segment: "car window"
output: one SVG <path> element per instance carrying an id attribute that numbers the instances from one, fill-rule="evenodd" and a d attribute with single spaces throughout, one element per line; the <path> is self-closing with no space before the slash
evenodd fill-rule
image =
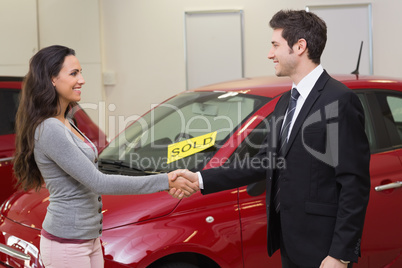
<path id="1" fill-rule="evenodd" d="M 269 98 L 232 92 L 186 92 L 171 99 L 152 110 L 129 127 L 113 141 L 109 145 L 100 155 L 101 165 L 111 160 L 119 161 L 132 168 L 150 171 L 164 171 L 185 168 L 192 170 L 201 170 L 209 160 L 239 125 L 258 109 L 270 100 Z M 214 132 L 215 142 L 207 149 L 198 152 L 194 149 L 211 140 Z M 172 160 L 168 158 L 169 154 L 183 155 L 183 158 Z M 182 141 L 188 141 L 194 138 L 198 139 L 183 146 L 178 143 Z"/>
<path id="2" fill-rule="evenodd" d="M 247 157 L 252 157 L 257 154 L 263 145 L 263 140 L 267 137 L 269 128 L 268 123 L 271 116 L 271 114 L 260 123 L 250 133 L 238 147 L 229 159 L 230 162 L 241 160 Z"/>
<path id="3" fill-rule="evenodd" d="M 370 149 L 372 152 L 377 149 L 378 149 L 378 147 L 374 133 L 374 129 L 372 119 L 369 108 L 369 105 L 367 99 L 363 93 L 358 93 L 357 95 L 361 101 L 365 116 L 365 130 L 367 138 L 369 143 Z"/>
<path id="4" fill-rule="evenodd" d="M 400 94 L 384 92 L 379 92 L 377 96 L 381 109 L 382 115 L 389 138 L 393 147 L 402 147 L 402 95 Z"/>
<path id="5" fill-rule="evenodd" d="M 399 136 L 399 144 L 401 144 L 400 142 L 402 139 L 402 98 L 394 96 L 387 96 L 386 100 L 390 110 L 390 117 L 392 117 L 392 120 L 395 125 L 397 132 Z"/>
<path id="6" fill-rule="evenodd" d="M 255 155 L 259 150 L 261 144 L 268 133 L 267 123 L 271 117 L 269 116 L 259 124 L 249 135 L 242 143 L 237 149 L 235 153 L 232 156 L 230 160 L 233 161 L 235 157 L 242 159 L 247 155 L 251 157 Z M 378 148 L 374 133 L 374 129 L 372 120 L 370 114 L 369 109 L 369 105 L 364 93 L 357 93 L 362 105 L 365 115 L 365 130 L 371 149 L 374 150 Z M 402 113 L 402 103 L 397 103 L 397 101 L 391 100 L 395 109 Z M 402 114 L 398 114 L 400 122 L 402 126 Z"/>
<path id="7" fill-rule="evenodd" d="M 17 110 L 19 102 L 19 95 L 20 91 L 15 89 L 0 89 L 0 135 L 6 135 L 15 133 L 15 117 Z"/>

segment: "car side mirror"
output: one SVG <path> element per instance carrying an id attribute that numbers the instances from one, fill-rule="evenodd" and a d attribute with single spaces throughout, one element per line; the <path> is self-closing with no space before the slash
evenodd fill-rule
<path id="1" fill-rule="evenodd" d="M 264 193 L 266 189 L 266 181 L 264 180 L 258 182 L 250 184 L 247 187 L 247 193 L 251 196 L 258 196 Z"/>

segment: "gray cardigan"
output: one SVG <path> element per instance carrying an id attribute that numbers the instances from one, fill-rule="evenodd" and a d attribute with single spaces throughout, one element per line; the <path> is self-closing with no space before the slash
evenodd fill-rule
<path id="1" fill-rule="evenodd" d="M 102 201 L 100 195 L 105 194 L 117 195 L 140 194 L 152 193 L 169 189 L 168 178 L 167 174 L 137 177 L 118 175 L 109 175 L 101 173 L 97 168 L 96 158 L 98 153 L 80 139 L 60 121 L 54 118 L 49 118 L 39 125 L 35 132 L 35 143 L 34 154 L 37 165 L 43 177 L 50 194 L 48 210 L 42 226 L 48 233 L 62 238 L 81 239 L 91 239 L 99 237 L 102 232 Z"/>

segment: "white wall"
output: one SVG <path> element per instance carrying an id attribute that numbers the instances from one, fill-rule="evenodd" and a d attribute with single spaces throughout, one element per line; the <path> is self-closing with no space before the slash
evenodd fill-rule
<path id="1" fill-rule="evenodd" d="M 86 109 L 87 113 L 97 122 L 101 122 L 97 106 L 104 98 L 103 93 L 101 51 L 99 0 L 71 0 L 67 1 L 59 0 L 0 0 L 0 75 L 6 75 L 23 76 L 27 73 L 29 60 L 40 48 L 56 44 L 64 45 L 74 49 L 83 69 L 86 84 L 82 92 L 82 104 Z"/>
<path id="2" fill-rule="evenodd" d="M 273 74 L 272 65 L 266 58 L 270 44 L 269 19 L 278 9 L 292 6 L 283 0 L 280 5 L 275 1 L 257 0 L 233 0 L 227 1 L 205 0 L 177 0 L 173 1 L 159 0 L 136 1 L 130 0 L 101 0 L 104 50 L 103 55 L 104 69 L 115 71 L 117 82 L 115 86 L 105 86 L 106 99 L 108 104 L 116 104 L 116 110 L 109 113 L 110 116 L 122 116 L 126 119 L 130 116 L 140 115 L 151 108 L 152 104 L 158 103 L 173 95 L 186 89 L 184 29 L 184 12 L 189 11 L 233 9 L 244 9 L 244 23 L 245 41 L 244 45 L 245 61 L 245 76 L 251 76 Z M 293 8 L 305 8 L 299 1 L 293 1 Z M 113 125 L 109 125 L 109 132 L 113 129 Z"/>
<path id="3" fill-rule="evenodd" d="M 245 76 L 274 75 L 272 62 L 266 58 L 270 46 L 271 30 L 268 23 L 273 14 L 282 9 L 303 9 L 307 6 L 316 5 L 365 4 L 367 0 L 344 1 L 326 0 L 284 0 L 280 1 L 254 0 L 139 0 L 101 0 L 102 13 L 103 51 L 103 70 L 113 70 L 116 74 L 117 83 L 113 86 L 105 86 L 105 94 L 107 103 L 116 105 L 115 111 L 109 111 L 108 115 L 115 117 L 119 115 L 125 119 L 133 115 L 140 115 L 149 109 L 152 104 L 158 103 L 186 88 L 185 65 L 184 20 L 184 12 L 189 11 L 233 9 L 244 9 L 244 27 L 245 31 L 244 50 Z M 402 25 L 402 17 L 399 13 L 402 7 L 402 1 L 384 0 L 372 0 L 373 22 L 373 52 L 374 74 L 398 77 L 402 77 L 402 51 L 399 47 L 402 40 L 402 36 L 398 34 L 397 26 Z M 347 70 L 354 71 L 355 64 Z M 108 128 L 113 129 L 112 123 Z"/>
<path id="4" fill-rule="evenodd" d="M 37 18 L 36 8 L 37 9 L 36 1 L 28 0 L 0 0 L 0 35 L 1 39 L 0 46 L 0 75 L 24 75 L 28 70 L 28 62 L 32 55 L 38 51 L 39 44 L 38 43 Z"/>
<path id="5" fill-rule="evenodd" d="M 402 36 L 400 33 L 400 27 L 402 24 L 402 18 L 401 14 L 402 6 L 402 1 L 384 0 L 376 0 L 373 5 L 373 31 L 374 39 L 373 43 L 374 49 L 373 48 L 374 60 L 374 74 L 379 75 L 383 75 L 397 77 L 402 78 L 402 48 L 401 50 Z"/>
<path id="6" fill-rule="evenodd" d="M 28 63 L 24 68 L 24 63 L 38 48 L 57 43 L 69 46 L 75 49 L 83 67 L 87 85 L 83 88 L 82 103 L 93 105 L 86 110 L 112 138 L 116 134 L 133 118 L 144 113 L 153 105 L 185 89 L 186 85 L 185 67 L 184 12 L 189 11 L 234 9 L 244 10 L 244 63 L 246 76 L 274 75 L 273 65 L 266 57 L 270 47 L 271 30 L 268 23 L 273 14 L 282 9 L 303 9 L 307 6 L 319 5 L 369 3 L 365 0 L 308 0 L 283 0 L 279 1 L 267 0 L 84 0 L 0 0 L 0 33 L 4 41 L 0 43 L 0 68 L 1 74 L 25 75 Z M 402 51 L 400 47 L 402 37 L 397 30 L 402 23 L 400 12 L 402 8 L 402 1 L 386 0 L 372 0 L 373 22 L 373 58 L 375 75 L 384 75 L 402 78 Z M 103 85 L 102 72 L 108 73 L 110 78 L 115 81 L 114 85 Z M 11 64 L 1 55 L 13 55 L 16 63 Z M 102 100 L 106 101 L 106 111 L 92 109 L 102 104 Z M 37 32 L 38 40 L 35 39 L 35 22 L 38 18 Z M 37 18 L 35 13 L 36 3 L 38 11 Z"/>

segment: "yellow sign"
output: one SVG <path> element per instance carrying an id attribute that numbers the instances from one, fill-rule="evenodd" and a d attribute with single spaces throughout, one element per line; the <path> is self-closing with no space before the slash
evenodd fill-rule
<path id="1" fill-rule="evenodd" d="M 168 150 L 167 163 L 170 163 L 189 156 L 204 150 L 211 147 L 215 145 L 217 131 L 210 133 L 200 136 L 196 137 L 176 143 L 172 144 L 168 146 Z"/>

